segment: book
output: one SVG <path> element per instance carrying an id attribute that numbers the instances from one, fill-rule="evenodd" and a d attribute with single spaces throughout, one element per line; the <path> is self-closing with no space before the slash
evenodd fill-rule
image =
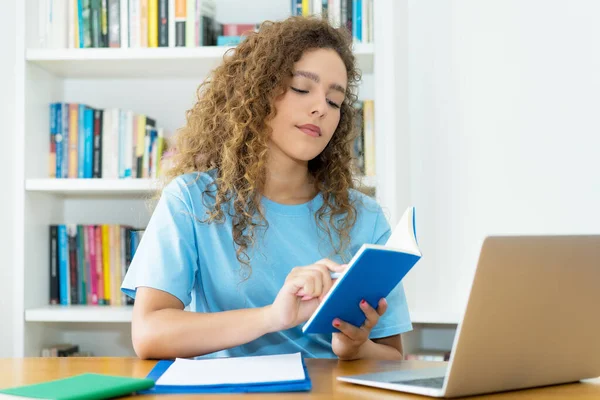
<path id="1" fill-rule="evenodd" d="M 99 374 L 88 373 L 36 384 L 22 386 L 0 390 L 0 399 L 46 399 L 69 400 L 87 399 L 88 400 L 113 398 L 152 388 L 154 385 L 154 380 L 143 378 L 136 378 Z"/>
<path id="2" fill-rule="evenodd" d="M 375 309 L 380 299 L 387 297 L 390 293 L 421 258 L 416 235 L 414 207 L 409 207 L 405 212 L 385 245 L 364 244 L 357 252 L 349 263 L 347 268 L 334 283 L 313 314 L 304 325 L 302 329 L 303 333 L 334 333 L 340 331 L 332 326 L 333 319 L 338 318 L 360 328 L 366 318 L 358 303 L 364 299 Z"/>
<path id="3" fill-rule="evenodd" d="M 176 394 L 276 392 L 287 392 L 310 391 L 312 384 L 301 353 L 275 355 L 221 358 L 160 360 L 146 377 L 156 382 L 156 386 L 143 391 L 139 394 Z"/>

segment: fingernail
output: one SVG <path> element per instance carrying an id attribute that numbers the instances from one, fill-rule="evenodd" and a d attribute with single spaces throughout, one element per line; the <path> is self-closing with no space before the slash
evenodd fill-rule
<path id="1" fill-rule="evenodd" d="M 339 327 L 340 325 L 340 321 L 336 319 L 333 321 L 333 325 L 336 327 Z"/>
<path id="2" fill-rule="evenodd" d="M 383 297 L 382 302 L 384 305 L 387 305 L 387 300 L 384 298 Z"/>
<path id="3" fill-rule="evenodd" d="M 363 300 L 361 300 L 360 304 L 362 305 L 360 306 L 365 306 L 366 304 L 366 302 L 363 298 Z"/>

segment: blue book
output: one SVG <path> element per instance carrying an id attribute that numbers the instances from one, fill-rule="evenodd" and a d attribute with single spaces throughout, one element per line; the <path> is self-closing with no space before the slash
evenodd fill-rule
<path id="1" fill-rule="evenodd" d="M 214 393 L 261 393 L 310 391 L 312 387 L 311 381 L 301 353 L 276 355 L 205 359 L 193 360 L 183 359 L 159 361 L 150 372 L 147 377 L 155 382 L 155 386 L 150 389 L 138 392 L 141 394 L 191 394 Z"/>
<path id="2" fill-rule="evenodd" d="M 70 279 L 69 256 L 67 225 L 58 225 L 58 241 L 59 263 L 58 267 L 59 269 L 58 273 L 59 279 L 59 300 L 61 305 L 70 305 Z"/>
<path id="3" fill-rule="evenodd" d="M 85 114 L 86 106 L 82 104 L 79 104 L 78 115 L 78 172 L 78 178 L 85 178 L 85 162 L 86 144 L 85 135 L 86 137 L 85 126 Z"/>
<path id="4" fill-rule="evenodd" d="M 69 111 L 69 107 L 68 103 L 61 103 L 62 113 L 62 171 L 61 178 L 68 178 L 69 164 L 69 118 L 70 120 Z"/>
<path id="5" fill-rule="evenodd" d="M 419 260 L 421 256 L 416 237 L 414 207 L 409 207 L 406 211 L 385 245 L 377 245 L 365 244 L 357 252 L 349 263 L 348 267 L 336 281 L 302 329 L 304 333 L 316 333 L 325 334 L 339 332 L 332 324 L 334 319 L 337 318 L 359 327 L 363 324 L 366 318 L 358 303 L 364 299 L 375 309 L 380 299 L 387 297 Z"/>
<path id="6" fill-rule="evenodd" d="M 84 178 L 92 178 L 93 174 L 93 145 L 94 113 L 94 109 L 86 106 L 84 116 L 84 171 Z"/>

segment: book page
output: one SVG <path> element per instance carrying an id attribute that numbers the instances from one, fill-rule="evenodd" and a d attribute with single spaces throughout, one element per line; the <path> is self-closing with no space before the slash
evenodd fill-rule
<path id="1" fill-rule="evenodd" d="M 300 381 L 305 379 L 305 374 L 302 362 L 301 353 L 265 356 L 205 359 L 199 360 L 177 359 L 157 381 L 156 385 L 212 385 L 235 384 L 263 383 L 293 381 Z"/>
<path id="2" fill-rule="evenodd" d="M 414 211 L 414 207 L 409 207 L 405 212 L 396 227 L 392 230 L 392 234 L 386 243 L 386 247 L 391 247 L 391 248 L 407 250 L 413 253 L 420 254 L 414 233 L 414 224 L 413 226 Z"/>

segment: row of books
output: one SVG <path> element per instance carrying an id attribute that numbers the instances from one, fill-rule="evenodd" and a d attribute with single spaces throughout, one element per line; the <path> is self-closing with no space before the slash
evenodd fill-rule
<path id="1" fill-rule="evenodd" d="M 211 46 L 216 45 L 223 40 L 238 35 L 234 33 L 239 24 L 224 24 L 216 21 L 216 0 L 42 0 L 39 5 L 39 47 L 44 48 L 125 48 L 183 47 Z"/>
<path id="2" fill-rule="evenodd" d="M 50 270 L 50 304 L 70 305 L 74 304 L 91 305 L 124 305 L 133 304 L 133 300 L 121 293 L 120 286 L 144 232 L 124 225 L 84 225 L 69 224 L 65 225 L 51 225 L 49 235 L 50 257 L 49 262 Z"/>
<path id="3" fill-rule="evenodd" d="M 449 361 L 451 353 L 452 352 L 445 350 L 425 349 L 421 349 L 405 355 L 405 359 L 408 360 L 434 361 Z"/>
<path id="4" fill-rule="evenodd" d="M 161 176 L 161 159 L 166 150 L 165 132 L 163 128 L 157 128 L 155 120 L 147 116 L 116 108 L 103 110 L 76 103 L 51 103 L 50 108 L 50 139 L 49 176 L 55 178 L 156 178 Z"/>
<path id="5" fill-rule="evenodd" d="M 338 27 L 345 26 L 352 34 L 354 41 L 362 43 L 372 43 L 374 38 L 373 27 L 373 0 L 292 0 L 291 4 L 292 10 L 292 15 L 300 15 L 304 16 L 319 15 L 327 18 L 333 26 Z"/>
<path id="6" fill-rule="evenodd" d="M 355 103 L 356 111 L 356 127 L 358 134 L 354 144 L 354 151 L 356 159 L 357 167 L 360 173 L 365 176 L 375 176 L 375 141 L 374 118 L 374 100 L 366 100 Z"/>
<path id="7" fill-rule="evenodd" d="M 80 351 L 79 345 L 68 343 L 61 343 L 47 346 L 41 349 L 41 357 L 90 357 L 94 355 L 90 352 L 84 351 Z"/>

